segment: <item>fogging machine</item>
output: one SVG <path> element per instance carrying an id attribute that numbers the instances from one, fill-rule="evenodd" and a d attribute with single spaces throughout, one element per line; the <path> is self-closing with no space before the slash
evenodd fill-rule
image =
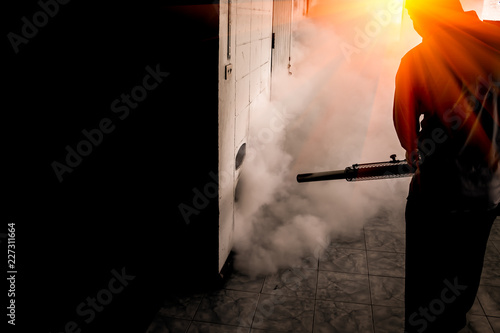
<path id="1" fill-rule="evenodd" d="M 348 181 L 357 181 L 383 179 L 407 177 L 412 175 L 415 171 L 414 167 L 408 164 L 406 160 L 396 160 L 397 156 L 393 154 L 390 161 L 361 164 L 355 164 L 342 170 L 312 173 L 306 173 L 297 175 L 297 182 L 302 183 L 345 179 Z"/>

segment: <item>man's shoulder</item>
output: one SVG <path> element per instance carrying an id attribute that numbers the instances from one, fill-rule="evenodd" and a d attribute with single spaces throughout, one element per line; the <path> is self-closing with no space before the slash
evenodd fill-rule
<path id="1" fill-rule="evenodd" d="M 415 58 L 420 57 L 425 47 L 424 43 L 422 42 L 411 49 L 402 57 L 402 61 L 406 62 L 409 61 L 414 61 Z"/>
<path id="2" fill-rule="evenodd" d="M 422 55 L 424 46 L 421 43 L 409 50 L 401 59 L 400 65 L 399 68 L 399 72 L 404 71 L 412 71 L 416 64 L 422 61 Z"/>

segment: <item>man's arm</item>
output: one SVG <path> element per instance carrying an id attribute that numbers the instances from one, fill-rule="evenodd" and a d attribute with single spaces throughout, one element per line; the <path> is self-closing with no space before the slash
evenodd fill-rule
<path id="1" fill-rule="evenodd" d="M 402 147 L 406 150 L 406 156 L 408 163 L 413 165 L 417 158 L 417 136 L 419 129 L 419 118 L 420 114 L 418 110 L 418 103 L 415 92 L 416 78 L 411 71 L 410 64 L 405 56 L 402 61 L 396 77 L 396 86 L 393 109 L 393 118 L 395 129 Z"/>

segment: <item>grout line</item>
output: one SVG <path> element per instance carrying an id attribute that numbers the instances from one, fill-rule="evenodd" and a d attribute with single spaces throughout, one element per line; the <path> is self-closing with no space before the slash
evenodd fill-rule
<path id="1" fill-rule="evenodd" d="M 362 305 L 367 306 L 371 306 L 371 304 L 367 303 L 357 302 L 351 301 L 335 300 L 329 299 L 319 298 L 315 300 L 317 300 L 327 302 L 336 303 L 349 304 Z M 385 307 L 391 308 L 392 307 L 397 308 L 397 306 L 389 306 L 385 305 Z M 400 306 L 399 308 L 401 308 Z"/>
<path id="2" fill-rule="evenodd" d="M 316 312 L 317 306 L 317 299 L 314 299 L 314 301 L 313 316 L 311 332 L 313 333 L 314 332 Z"/>
<path id="3" fill-rule="evenodd" d="M 201 304 L 207 295 L 208 294 L 204 294 L 199 303 L 198 304 L 197 308 L 196 306 L 196 311 L 194 311 L 194 313 L 191 319 L 191 323 L 193 321 L 196 316 L 196 315 L 198 312 L 201 305 Z"/>
<path id="4" fill-rule="evenodd" d="M 490 320 L 488 316 L 485 316 L 490 327 L 492 332 L 497 333 L 493 326 L 493 325 Z"/>
<path id="5" fill-rule="evenodd" d="M 251 319 L 250 325 L 249 332 L 252 331 L 253 331 L 253 323 L 255 319 L 256 314 L 258 309 L 259 301 L 260 303 L 261 293 L 259 293 L 258 296 L 256 305 L 253 316 L 252 317 L 252 321 Z"/>
<path id="6" fill-rule="evenodd" d="M 476 293 L 476 297 L 474 297 L 478 300 L 477 301 L 479 304 L 483 313 L 483 315 L 487 316 L 486 315 L 486 312 L 477 294 L 479 292 L 479 288 L 478 287 L 478 292 Z"/>
<path id="7" fill-rule="evenodd" d="M 185 331 L 185 333 L 189 332 L 190 329 L 193 322 L 193 320 L 191 320 L 188 326 Z"/>
<path id="8" fill-rule="evenodd" d="M 210 321 L 204 320 L 194 320 L 190 322 L 190 327 L 192 323 L 196 321 L 198 323 L 213 325 L 223 326 L 228 327 L 241 328 L 245 328 L 251 329 L 251 326 L 241 326 L 233 324 L 229 324 L 217 322 Z"/>
<path id="9" fill-rule="evenodd" d="M 261 291 L 260 290 L 259 294 L 267 294 L 264 291 L 264 286 L 266 285 L 266 281 L 267 282 L 270 275 L 269 273 L 268 275 L 266 275 L 262 284 Z"/>
<path id="10" fill-rule="evenodd" d="M 366 251 L 371 252 L 388 253 L 394 253 L 401 254 L 405 254 L 405 253 L 404 249 L 403 251 L 397 251 L 381 250 L 377 250 L 369 249 Z"/>
<path id="11" fill-rule="evenodd" d="M 319 272 L 320 274 L 319 265 L 319 257 L 318 255 L 317 262 L 317 268 L 316 281 L 316 285 L 314 298 L 314 302 L 313 319 L 312 332 L 314 332 L 316 312 L 317 306 L 318 289 L 319 281 Z"/>
<path id="12" fill-rule="evenodd" d="M 373 305 L 372 295 L 371 286 L 370 271 L 368 263 L 368 249 L 365 229 L 363 226 L 363 234 L 365 249 L 366 266 L 368 279 L 368 286 L 370 301 L 370 306 L 372 317 L 372 328 L 374 333 L 375 333 L 376 328 L 375 327 L 375 318 L 374 314 Z"/>

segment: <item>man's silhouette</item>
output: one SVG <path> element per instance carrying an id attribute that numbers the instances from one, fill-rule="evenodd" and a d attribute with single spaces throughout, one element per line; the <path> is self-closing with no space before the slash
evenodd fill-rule
<path id="1" fill-rule="evenodd" d="M 407 332 L 457 332 L 466 325 L 466 314 L 473 304 L 479 285 L 486 245 L 500 199 L 500 137 L 499 128 L 500 50 L 500 27 L 495 24 L 481 21 L 474 12 L 464 12 L 459 0 L 406 0 L 406 7 L 417 31 L 423 38 L 422 42 L 404 56 L 397 74 L 394 107 L 394 122 L 396 131 L 409 161 L 418 167 L 411 183 L 406 210 L 406 270 L 405 301 L 406 321 L 405 328 Z"/>

